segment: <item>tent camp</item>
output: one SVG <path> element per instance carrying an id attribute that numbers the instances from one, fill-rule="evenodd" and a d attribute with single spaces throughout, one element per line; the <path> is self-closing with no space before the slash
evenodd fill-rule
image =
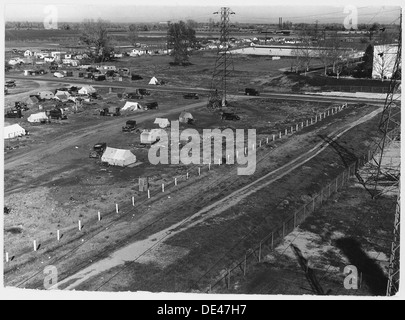
<path id="1" fill-rule="evenodd" d="M 25 135 L 26 133 L 25 129 L 23 128 L 18 124 L 12 124 L 14 125 L 9 125 L 4 127 L 4 139 L 9 139 Z"/>
<path id="2" fill-rule="evenodd" d="M 124 106 L 123 106 L 121 110 L 134 111 L 139 110 L 143 110 L 142 106 L 137 102 L 127 101 L 126 102 Z"/>
<path id="3" fill-rule="evenodd" d="M 191 113 L 183 111 L 183 113 L 182 111 L 179 117 L 179 122 L 184 123 L 188 123 L 193 121 L 194 119 Z"/>
<path id="4" fill-rule="evenodd" d="M 91 94 L 96 92 L 96 91 L 93 86 L 88 85 L 90 86 L 83 86 L 83 87 L 79 89 L 78 93 L 81 94 Z"/>
<path id="5" fill-rule="evenodd" d="M 27 121 L 32 123 L 41 122 L 43 120 L 47 120 L 48 118 L 48 117 L 45 112 L 38 112 L 40 113 L 31 114 L 27 119 Z"/>
<path id="6" fill-rule="evenodd" d="M 165 128 L 170 126 L 170 121 L 166 118 L 156 118 L 154 122 L 154 124 L 158 124 L 160 128 Z"/>
<path id="7" fill-rule="evenodd" d="M 128 150 L 123 149 L 119 149 L 108 147 L 107 147 L 102 156 L 101 159 L 102 162 L 106 162 L 110 165 L 119 166 L 127 166 L 136 162 L 136 156 Z"/>
<path id="8" fill-rule="evenodd" d="M 159 85 L 160 83 L 157 79 L 156 77 L 152 77 L 150 81 L 149 82 L 150 85 Z"/>
<path id="9" fill-rule="evenodd" d="M 146 144 L 151 144 L 157 141 L 161 135 L 161 129 L 153 129 L 149 131 L 147 130 L 145 130 L 141 133 L 140 138 L 141 143 Z"/>

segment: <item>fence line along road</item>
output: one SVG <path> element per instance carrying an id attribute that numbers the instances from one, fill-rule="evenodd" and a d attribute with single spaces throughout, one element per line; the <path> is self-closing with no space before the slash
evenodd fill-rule
<path id="1" fill-rule="evenodd" d="M 231 287 L 232 277 L 243 275 L 244 277 L 248 271 L 249 266 L 262 261 L 262 258 L 273 252 L 274 248 L 290 233 L 297 227 L 304 222 L 306 218 L 320 208 L 326 200 L 343 188 L 355 174 L 358 169 L 363 166 L 372 159 L 372 152 L 370 149 L 365 155 L 359 158 L 327 185 L 308 202 L 292 214 L 277 227 L 270 232 L 263 238 L 258 243 L 255 247 L 247 250 L 245 256 L 240 260 L 232 263 L 217 277 L 218 270 L 211 270 L 210 274 L 204 276 L 205 279 L 211 279 L 208 288 L 204 289 L 205 293 L 209 293 L 217 287 L 223 288 L 225 286 L 228 291 Z M 199 285 L 203 285 L 202 282 L 202 278 Z"/>

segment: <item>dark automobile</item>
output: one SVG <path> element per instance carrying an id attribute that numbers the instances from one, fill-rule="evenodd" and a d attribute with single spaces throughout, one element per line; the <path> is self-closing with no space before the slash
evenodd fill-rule
<path id="1" fill-rule="evenodd" d="M 132 74 L 131 76 L 131 80 L 141 80 L 144 78 L 139 75 L 133 74 Z"/>
<path id="2" fill-rule="evenodd" d="M 151 109 L 158 109 L 158 102 L 149 102 L 151 103 L 146 103 L 145 105 L 148 110 Z"/>
<path id="3" fill-rule="evenodd" d="M 122 127 L 122 131 L 125 132 L 130 132 L 137 129 L 136 128 L 137 125 L 135 120 L 128 120 L 127 122 L 126 120 L 126 125 Z"/>
<path id="4" fill-rule="evenodd" d="M 245 88 L 245 95 L 254 96 L 258 96 L 259 94 L 259 93 L 256 89 L 252 88 Z"/>
<path id="5" fill-rule="evenodd" d="M 126 93 L 124 96 L 128 99 L 143 99 L 143 97 L 140 93 L 136 92 L 129 92 L 131 93 Z"/>
<path id="6" fill-rule="evenodd" d="M 233 113 L 222 113 L 221 118 L 223 120 L 231 120 L 235 121 L 236 120 L 240 120 L 240 117 L 237 115 Z"/>
<path id="7" fill-rule="evenodd" d="M 151 93 L 151 92 L 145 89 L 138 89 L 139 94 L 144 95 L 150 95 Z"/>
<path id="8" fill-rule="evenodd" d="M 199 95 L 196 93 L 187 93 L 183 95 L 183 98 L 186 99 L 199 99 Z"/>

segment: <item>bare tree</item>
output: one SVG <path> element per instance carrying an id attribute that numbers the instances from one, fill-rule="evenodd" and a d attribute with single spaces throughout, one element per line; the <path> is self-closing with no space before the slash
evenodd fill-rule
<path id="1" fill-rule="evenodd" d="M 303 39 L 302 44 L 294 50 L 296 50 L 295 53 L 296 53 L 298 58 L 301 62 L 301 64 L 304 68 L 305 75 L 309 70 L 311 62 L 315 56 L 315 54 L 314 50 L 312 46 L 311 37 L 307 35 L 306 35 L 301 39 Z"/>
<path id="2" fill-rule="evenodd" d="M 139 36 L 137 31 L 133 30 L 131 31 L 129 31 L 127 38 L 131 45 L 135 47 L 139 40 Z"/>
<path id="3" fill-rule="evenodd" d="M 372 74 L 373 78 L 379 78 L 383 81 L 384 79 L 391 78 L 392 74 L 398 47 L 390 45 L 385 44 L 385 45 L 374 46 L 373 63 L 373 69 Z"/>
<path id="4" fill-rule="evenodd" d="M 80 40 L 89 47 L 89 49 L 94 48 L 94 55 L 96 61 L 104 61 L 109 58 L 112 49 L 110 44 L 111 40 L 108 34 L 109 23 L 104 20 L 100 19 L 96 21 L 88 20 L 84 21 L 81 25 L 81 31 Z"/>
<path id="5" fill-rule="evenodd" d="M 193 48 L 197 42 L 194 29 L 188 26 L 182 21 L 178 23 L 174 23 L 169 25 L 168 34 L 168 48 L 173 49 L 171 54 L 174 58 L 174 63 L 177 64 L 187 65 L 189 62 L 190 52 L 190 48 Z"/>

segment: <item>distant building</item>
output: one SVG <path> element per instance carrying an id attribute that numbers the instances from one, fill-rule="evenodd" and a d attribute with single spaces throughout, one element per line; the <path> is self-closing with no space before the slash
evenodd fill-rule
<path id="1" fill-rule="evenodd" d="M 393 71 L 398 51 L 398 45 L 394 44 L 389 44 L 385 45 L 374 45 L 372 79 L 382 79 L 380 80 L 388 79 L 392 79 Z"/>

